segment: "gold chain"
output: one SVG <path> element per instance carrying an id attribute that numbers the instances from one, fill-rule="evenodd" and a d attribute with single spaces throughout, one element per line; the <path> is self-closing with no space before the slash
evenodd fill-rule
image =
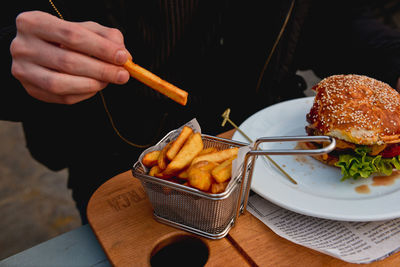
<path id="1" fill-rule="evenodd" d="M 116 127 L 114 121 L 108 108 L 106 103 L 105 98 L 101 90 L 100 92 L 100 96 L 104 107 L 107 115 L 112 126 L 112 127 L 117 135 L 125 142 L 130 145 L 139 148 L 146 148 L 152 145 L 153 143 L 142 145 L 136 144 L 128 140 L 125 137 L 124 138 Z"/>
<path id="2" fill-rule="evenodd" d="M 268 66 L 274 52 L 284 32 L 294 7 L 295 1 L 296 0 L 292 0 L 291 5 L 285 18 L 284 22 L 278 35 L 268 56 L 261 72 L 256 86 L 256 93 L 259 91 L 263 77 L 267 67 Z"/>
<path id="3" fill-rule="evenodd" d="M 59 11 L 55 5 L 52 0 L 49 0 L 50 3 L 53 8 L 60 18 L 63 19 L 63 17 L 61 13 Z"/>
<path id="4" fill-rule="evenodd" d="M 122 135 L 119 131 L 115 125 L 114 119 L 113 118 L 110 112 L 106 103 L 104 95 L 102 91 L 99 91 L 100 96 L 102 101 L 103 106 L 105 110 L 111 125 L 115 132 L 123 141 L 132 146 L 138 148 L 146 148 L 154 144 L 154 141 L 148 144 L 144 145 L 136 144 L 130 141 L 124 137 Z M 50 3 L 53 8 L 60 18 L 60 19 L 64 19 L 61 13 L 57 8 L 53 2 L 52 0 L 49 0 Z M 162 124 L 161 122 L 159 131 L 161 131 L 161 126 L 163 123 Z"/>

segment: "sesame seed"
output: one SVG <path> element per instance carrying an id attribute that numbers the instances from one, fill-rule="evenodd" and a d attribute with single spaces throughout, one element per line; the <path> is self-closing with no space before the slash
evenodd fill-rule
<path id="1" fill-rule="evenodd" d="M 309 122 L 322 133 L 326 134 L 335 129 L 351 134 L 353 129 L 357 129 L 360 134 L 360 140 L 367 137 L 371 139 L 369 142 L 375 143 L 382 139 L 378 136 L 400 135 L 400 94 L 395 90 L 385 83 L 369 77 L 361 75 L 350 74 L 348 75 L 334 75 L 326 78 L 321 81 L 313 88 L 317 93 L 312 107 L 310 111 Z"/>

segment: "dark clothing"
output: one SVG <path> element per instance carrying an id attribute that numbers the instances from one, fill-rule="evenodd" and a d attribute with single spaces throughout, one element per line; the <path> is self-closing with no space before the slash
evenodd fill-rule
<path id="1" fill-rule="evenodd" d="M 53 1 L 66 20 L 75 21 L 93 20 L 106 26 L 119 28 L 123 32 L 127 49 L 132 53 L 135 62 L 188 92 L 189 97 L 187 106 L 181 106 L 133 79 L 125 85 L 110 85 L 103 91 L 109 110 L 120 133 L 129 140 L 138 144 L 154 143 L 167 133 L 193 118 L 197 118 L 204 132 L 214 135 L 227 130 L 220 126 L 222 113 L 228 107 L 232 109 L 231 119 L 239 124 L 256 111 L 280 101 L 303 96 L 305 85 L 301 77 L 296 75 L 297 69 L 313 69 L 321 78 L 333 74 L 357 73 L 369 75 L 394 85 L 400 70 L 400 32 L 383 26 L 361 13 L 354 13 L 354 8 L 344 9 L 339 5 L 327 11 L 324 1 L 295 0 L 292 13 L 264 74 L 262 70 L 291 8 L 292 0 L 269 1 L 266 8 L 264 2 L 162 0 L 158 1 Z M 73 191 L 73 196 L 80 207 L 84 207 L 95 189 L 108 179 L 119 173 L 130 169 L 143 149 L 128 145 L 116 134 L 109 121 L 99 94 L 85 101 L 70 106 L 44 103 L 30 97 L 10 73 L 11 58 L 8 47 L 16 32 L 12 24 L 19 11 L 38 9 L 57 15 L 47 1 L 38 4 L 33 1 L 26 8 L 7 13 L 11 27 L 2 29 L 1 52 L 10 61 L 3 61 L 3 86 L 3 92 L 0 101 L 0 119 L 22 121 L 28 147 L 34 158 L 53 170 L 69 169 L 69 186 Z M 256 89 L 259 79 L 262 85 Z"/>

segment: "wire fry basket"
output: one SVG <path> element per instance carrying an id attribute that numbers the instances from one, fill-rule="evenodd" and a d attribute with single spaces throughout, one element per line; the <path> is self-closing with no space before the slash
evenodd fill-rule
<path id="1" fill-rule="evenodd" d="M 251 178 L 254 167 L 255 160 L 258 155 L 320 154 L 329 153 L 335 146 L 335 140 L 328 137 L 305 137 L 262 138 L 256 141 L 253 148 L 246 153 L 245 158 L 238 175 L 232 177 L 230 182 L 225 191 L 217 194 L 213 194 L 201 191 L 197 189 L 147 175 L 146 171 L 140 163 L 141 159 L 136 162 L 132 169 L 133 176 L 140 180 L 145 190 L 153 209 L 153 215 L 156 220 L 163 223 L 198 235 L 212 239 L 219 239 L 225 237 L 234 225 L 238 217 L 246 208 L 251 182 Z M 330 145 L 322 149 L 310 150 L 279 150 L 269 151 L 257 150 L 261 142 L 274 142 L 276 141 L 315 141 L 330 142 Z M 219 149 L 225 149 L 235 147 L 249 146 L 249 144 L 208 135 L 202 134 L 203 143 L 205 148 L 210 147 L 215 147 Z M 158 143 L 169 141 L 170 137 L 174 132 L 172 131 Z"/>

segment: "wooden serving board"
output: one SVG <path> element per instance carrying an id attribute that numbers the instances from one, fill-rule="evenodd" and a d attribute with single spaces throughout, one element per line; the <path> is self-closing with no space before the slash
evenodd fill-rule
<path id="1" fill-rule="evenodd" d="M 105 183 L 93 194 L 88 205 L 87 212 L 89 223 L 111 263 L 115 266 L 150 266 L 150 260 L 154 251 L 168 243 L 173 243 L 182 238 L 193 238 L 200 241 L 208 247 L 208 259 L 205 266 L 360 266 L 356 264 L 351 264 L 307 248 L 293 243 L 277 235 L 256 218 L 247 212 L 240 216 L 235 225 L 224 239 L 212 240 L 194 235 L 163 224 L 154 220 L 150 203 L 139 180 L 133 177 L 131 171 L 129 170 L 112 178 Z M 369 266 L 400 266 L 400 254 L 396 253 L 388 258 L 368 265 Z M 234 132 L 230 131 L 220 136 L 225 137 L 231 137 Z M 193 263 L 186 266 L 195 266 L 196 257 L 191 257 Z"/>

